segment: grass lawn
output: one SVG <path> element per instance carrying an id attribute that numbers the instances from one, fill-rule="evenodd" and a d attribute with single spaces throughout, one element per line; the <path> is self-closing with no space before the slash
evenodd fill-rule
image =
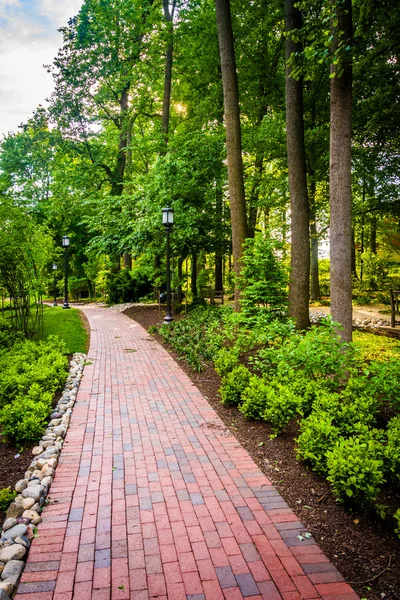
<path id="1" fill-rule="evenodd" d="M 43 339 L 47 339 L 49 335 L 56 335 L 66 343 L 68 353 L 71 354 L 75 352 L 87 353 L 88 348 L 89 336 L 82 319 L 81 313 L 78 309 L 72 308 L 68 309 L 64 309 L 60 307 L 51 307 L 44 304 L 44 310 Z"/>

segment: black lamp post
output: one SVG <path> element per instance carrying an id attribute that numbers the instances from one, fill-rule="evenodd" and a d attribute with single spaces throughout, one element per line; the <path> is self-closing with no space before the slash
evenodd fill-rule
<path id="1" fill-rule="evenodd" d="M 165 227 L 166 233 L 166 270 L 167 298 L 166 315 L 164 319 L 164 323 L 169 323 L 173 321 L 171 306 L 170 271 L 170 248 L 169 237 L 171 229 L 172 229 L 174 212 L 172 208 L 167 207 L 162 209 L 162 222 Z"/>
<path id="2" fill-rule="evenodd" d="M 56 307 L 57 305 L 57 295 L 56 278 L 57 264 L 53 263 L 52 265 L 52 269 L 54 274 L 54 281 L 53 279 L 54 287 L 54 300 L 53 307 Z"/>
<path id="3" fill-rule="evenodd" d="M 62 241 L 62 245 L 64 248 L 64 300 L 62 308 L 66 309 L 70 308 L 68 301 L 68 248 L 70 244 L 70 238 L 67 236 L 63 236 Z"/>

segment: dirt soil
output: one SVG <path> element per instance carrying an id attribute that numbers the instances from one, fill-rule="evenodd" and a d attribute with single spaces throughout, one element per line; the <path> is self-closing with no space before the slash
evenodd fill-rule
<path id="1" fill-rule="evenodd" d="M 296 426 L 273 440 L 268 439 L 271 431 L 266 423 L 247 421 L 235 407 L 222 406 L 219 399 L 220 378 L 211 366 L 201 373 L 196 372 L 156 335 L 157 339 L 177 361 L 216 411 L 225 424 L 246 449 L 263 472 L 268 476 L 306 528 L 314 537 L 322 549 L 360 596 L 369 600 L 400 600 L 400 544 L 393 534 L 393 521 L 386 523 L 367 511 L 346 509 L 335 501 L 328 483 L 295 460 L 295 448 Z M 162 323 L 164 316 L 157 306 L 142 306 L 129 309 L 124 313 L 146 328 Z M 383 502 L 393 508 L 392 513 L 400 506 L 400 494 L 394 493 L 384 495 Z"/>

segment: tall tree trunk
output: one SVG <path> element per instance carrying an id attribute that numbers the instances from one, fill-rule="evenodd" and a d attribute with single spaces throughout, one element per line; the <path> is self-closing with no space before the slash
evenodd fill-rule
<path id="1" fill-rule="evenodd" d="M 228 185 L 229 189 L 232 235 L 232 242 L 234 262 L 234 270 L 237 277 L 240 275 L 243 244 L 247 236 L 247 225 L 245 195 L 243 174 L 242 151 L 238 87 L 230 6 L 230 0 L 216 0 L 216 12 L 222 79 L 224 95 L 224 109 L 226 133 L 226 140 L 228 171 Z M 239 288 L 235 282 L 235 309 L 239 311 Z"/>
<path id="2" fill-rule="evenodd" d="M 311 250 L 311 300 L 319 300 L 321 297 L 319 277 L 319 241 L 316 220 L 315 199 L 316 185 L 314 179 L 310 185 L 310 194 L 311 198 L 310 205 L 310 218 L 309 216 L 310 224 Z"/>
<path id="3" fill-rule="evenodd" d="M 376 254 L 377 252 L 377 219 L 376 214 L 373 214 L 370 227 L 371 227 L 370 232 L 370 249 L 372 253 Z"/>
<path id="4" fill-rule="evenodd" d="M 332 318 L 341 324 L 344 330 L 340 332 L 341 339 L 346 342 L 352 342 L 352 291 L 351 268 L 351 230 L 352 226 L 351 203 L 351 140 L 352 118 L 352 68 L 349 54 L 345 55 L 345 48 L 351 45 L 352 31 L 352 0 L 332 0 L 332 7 L 336 13 L 331 24 L 333 39 L 332 51 L 341 55 L 331 64 L 330 97 L 330 116 L 331 120 L 330 133 L 330 263 L 331 309 Z"/>
<path id="5" fill-rule="evenodd" d="M 174 42 L 173 35 L 173 20 L 176 3 L 176 0 L 173 0 L 171 10 L 169 4 L 169 0 L 163 0 L 164 15 L 167 25 L 168 33 L 168 37 L 166 57 L 164 79 L 163 105 L 162 112 L 162 129 L 165 145 L 168 144 L 170 109 L 172 78 L 173 54 L 173 46 Z"/>
<path id="6" fill-rule="evenodd" d="M 291 67 L 287 63 L 286 72 L 286 118 L 288 167 L 291 213 L 291 269 L 289 291 L 289 313 L 294 318 L 298 329 L 303 329 L 309 326 L 309 294 L 310 260 L 309 207 L 307 184 L 305 151 L 303 111 L 303 84 L 302 79 L 297 80 L 291 77 Z M 292 31 L 301 29 L 302 24 L 300 11 L 294 6 L 294 0 L 285 0 L 285 29 L 287 33 Z M 290 35 L 286 35 L 286 62 L 301 50 L 301 45 L 293 40 Z"/>
<path id="7" fill-rule="evenodd" d="M 216 198 L 215 221 L 215 290 L 219 291 L 223 290 L 223 242 L 222 238 L 223 232 L 223 192 L 221 183 L 221 179 L 218 179 L 216 187 Z"/>
<path id="8" fill-rule="evenodd" d="M 128 252 L 125 252 L 123 256 L 124 264 L 124 268 L 129 269 L 129 270 L 132 269 L 132 254 Z"/>
<path id="9" fill-rule="evenodd" d="M 352 265 L 351 269 L 352 271 L 352 275 L 356 278 L 354 279 L 358 279 L 358 277 L 356 263 L 356 251 L 355 236 L 354 227 L 352 227 L 352 256 L 351 261 L 352 259 Z"/>
<path id="10" fill-rule="evenodd" d="M 194 251 L 191 256 L 191 290 L 192 296 L 193 298 L 197 296 L 197 255 Z"/>
<path id="11" fill-rule="evenodd" d="M 184 260 L 181 256 L 178 259 L 178 275 L 177 296 L 177 303 L 180 304 L 182 303 L 183 295 L 182 290 L 183 270 L 183 264 Z"/>

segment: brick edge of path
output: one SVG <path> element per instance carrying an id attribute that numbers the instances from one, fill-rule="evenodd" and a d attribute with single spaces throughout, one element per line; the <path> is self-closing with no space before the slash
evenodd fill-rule
<path id="1" fill-rule="evenodd" d="M 296 516 L 176 362 L 142 327 L 121 313 L 106 308 L 84 307 L 92 331 L 88 358 L 70 425 L 50 493 L 51 503 L 44 511 L 38 539 L 34 539 L 15 600 L 241 600 L 360 600 L 312 538 L 299 540 L 297 536 L 305 530 Z"/>

